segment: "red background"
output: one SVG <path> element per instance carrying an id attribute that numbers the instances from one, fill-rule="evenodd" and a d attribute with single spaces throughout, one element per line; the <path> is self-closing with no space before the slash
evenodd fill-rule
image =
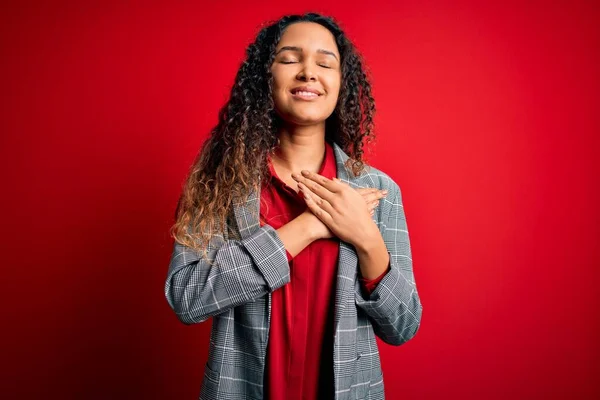
<path id="1" fill-rule="evenodd" d="M 379 138 L 370 162 L 391 175 L 401 187 L 412 245 L 416 281 L 424 308 L 422 326 L 414 339 L 400 347 L 379 343 L 389 399 L 599 398 L 599 371 L 599 189 L 599 11 L 593 2 L 550 2 L 485 5 L 479 2 L 363 2 L 352 4 L 318 1 L 291 8 L 284 2 L 208 2 L 55 3 L 51 6 L 24 2 L 1 5 L 0 30 L 2 87 L 1 136 L 4 216 L 2 313 L 3 317 L 2 398 L 121 399 L 196 399 L 207 354 L 210 323 L 185 327 L 168 307 L 163 291 L 172 243 L 167 233 L 186 172 L 226 98 L 247 44 L 253 40 L 261 22 L 286 14 L 313 10 L 336 16 L 363 54 L 371 70 L 378 111 L 376 125 Z"/>

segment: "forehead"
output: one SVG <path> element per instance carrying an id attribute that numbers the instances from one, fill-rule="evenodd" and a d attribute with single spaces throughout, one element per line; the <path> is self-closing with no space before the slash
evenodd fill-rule
<path id="1" fill-rule="evenodd" d="M 297 46 L 302 48 L 304 52 L 309 51 L 309 52 L 321 48 L 331 51 L 339 55 L 338 49 L 333 34 L 326 28 L 318 23 L 308 22 L 298 22 L 288 26 L 284 32 L 277 46 L 276 50 L 277 50 L 284 46 Z"/>

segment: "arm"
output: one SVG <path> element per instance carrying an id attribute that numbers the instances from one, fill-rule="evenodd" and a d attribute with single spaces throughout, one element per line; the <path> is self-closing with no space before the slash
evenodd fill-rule
<path id="1" fill-rule="evenodd" d="M 312 231 L 306 228 L 306 221 L 302 215 L 276 230 L 271 225 L 265 225 L 256 230 L 251 236 L 241 240 L 221 240 L 217 243 L 218 236 L 209 244 L 208 258 L 215 263 L 211 266 L 206 259 L 201 259 L 201 254 L 175 241 L 165 285 L 165 297 L 181 322 L 187 325 L 202 322 L 229 309 L 254 300 L 285 285 L 290 281 L 288 249 L 293 256 L 312 241 Z"/>
<path id="2" fill-rule="evenodd" d="M 364 291 L 368 295 L 374 291 L 378 284 L 387 273 L 390 269 L 389 264 L 389 255 L 386 250 L 386 257 L 388 257 L 387 269 L 378 277 L 374 279 L 369 279 L 365 278 L 361 275 L 357 276 L 360 282 Z M 362 263 L 359 257 L 359 263 L 363 264 Z"/>
<path id="3" fill-rule="evenodd" d="M 357 283 L 355 293 L 356 304 L 368 314 L 372 322 L 375 333 L 386 343 L 399 346 L 414 337 L 419 327 L 422 313 L 422 307 L 414 279 L 409 238 L 403 206 L 400 188 L 394 183 L 390 189 L 389 201 L 383 200 L 387 203 L 386 212 L 387 217 L 383 222 L 381 229 L 382 235 L 389 257 L 389 268 L 374 290 L 369 294 L 363 294 L 359 283 Z"/>

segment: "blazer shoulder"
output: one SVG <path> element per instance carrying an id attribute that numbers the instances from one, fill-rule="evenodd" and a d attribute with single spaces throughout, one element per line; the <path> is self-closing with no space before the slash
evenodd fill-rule
<path id="1" fill-rule="evenodd" d="M 389 194 L 395 195 L 397 191 L 399 195 L 400 191 L 400 186 L 386 173 L 374 167 L 369 165 L 365 165 L 364 173 L 361 176 L 361 182 L 364 186 L 377 188 L 381 190 L 388 190 Z"/>

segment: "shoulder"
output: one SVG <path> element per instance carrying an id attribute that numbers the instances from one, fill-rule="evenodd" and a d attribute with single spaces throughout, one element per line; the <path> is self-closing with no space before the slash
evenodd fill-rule
<path id="1" fill-rule="evenodd" d="M 355 177 L 350 173 L 347 165 L 351 160 L 349 157 L 338 144 L 334 142 L 333 147 L 336 159 L 338 175 L 338 178 L 341 178 L 351 186 L 357 188 L 377 188 L 381 190 L 388 190 L 388 198 L 397 199 L 401 200 L 401 191 L 399 185 L 386 173 L 366 163 L 364 164 L 364 168 L 360 175 Z"/>
<path id="2" fill-rule="evenodd" d="M 365 164 L 365 168 L 359 177 L 355 178 L 355 182 L 358 186 L 363 187 L 377 188 L 381 190 L 388 190 L 388 198 L 394 198 L 397 196 L 401 198 L 401 193 L 400 186 L 386 173 L 372 166 Z"/>

